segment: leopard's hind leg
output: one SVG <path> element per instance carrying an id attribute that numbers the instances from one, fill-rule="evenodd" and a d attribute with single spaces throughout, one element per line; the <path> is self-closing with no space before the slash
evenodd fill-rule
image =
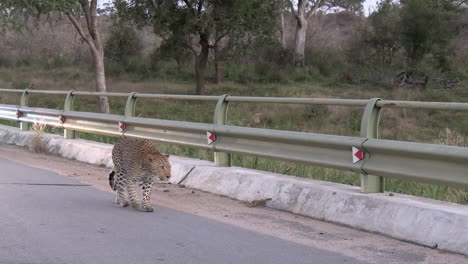
<path id="1" fill-rule="evenodd" d="M 125 196 L 126 188 L 128 184 L 128 180 L 125 176 L 125 172 L 124 171 L 120 169 L 121 170 L 116 170 L 115 177 L 115 187 L 117 192 L 116 203 L 120 204 L 123 207 L 125 207 L 129 205 L 129 204 Z"/>

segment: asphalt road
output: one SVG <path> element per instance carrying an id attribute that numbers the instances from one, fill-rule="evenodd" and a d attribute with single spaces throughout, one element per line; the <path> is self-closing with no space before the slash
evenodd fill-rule
<path id="1" fill-rule="evenodd" d="M 121 208 L 113 202 L 114 198 L 111 193 L 100 191 L 92 187 L 48 171 L 29 167 L 0 158 L 0 263 L 16 264 L 97 263 L 129 264 L 160 263 L 201 263 L 205 264 L 236 263 L 269 263 L 315 263 L 319 264 L 336 263 L 366 263 L 337 253 L 304 246 L 198 216 L 163 207 L 155 206 L 155 213 L 142 213 L 129 208 Z"/>

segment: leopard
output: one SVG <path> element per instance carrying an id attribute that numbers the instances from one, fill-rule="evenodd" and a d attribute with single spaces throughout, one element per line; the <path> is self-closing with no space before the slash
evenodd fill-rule
<path id="1" fill-rule="evenodd" d="M 169 160 L 169 155 L 160 153 L 153 143 L 148 140 L 135 139 L 127 137 L 122 137 L 114 146 L 112 150 L 112 159 L 114 164 L 114 168 L 109 175 L 109 184 L 112 190 L 117 193 L 115 202 L 123 207 L 130 205 L 135 209 L 146 212 L 153 212 L 154 210 L 150 204 L 151 193 L 155 177 L 162 181 L 167 181 L 171 176 L 171 166 Z M 137 185 L 142 186 L 142 201 L 138 203 L 137 194 Z"/>

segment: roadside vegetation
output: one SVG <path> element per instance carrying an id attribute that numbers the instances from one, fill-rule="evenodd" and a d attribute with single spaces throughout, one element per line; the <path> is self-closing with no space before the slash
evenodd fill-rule
<path id="1" fill-rule="evenodd" d="M 226 7 L 218 1 L 207 1 L 210 13 L 186 13 L 192 10 L 198 12 L 197 6 L 175 5 L 166 10 L 162 7 L 136 6 L 138 1 L 115 1 L 113 6 L 97 9 L 99 33 L 102 37 L 107 91 L 116 92 L 142 92 L 147 93 L 264 96 L 314 97 L 370 99 L 374 97 L 403 100 L 468 102 L 468 10 L 461 1 L 437 0 L 409 0 L 399 3 L 383 0 L 369 16 L 363 16 L 362 1 L 349 1 L 350 5 L 340 5 L 333 1 L 309 1 L 307 6 L 302 7 L 295 1 L 265 1 L 226 1 Z M 96 78 L 93 55 L 81 37 L 60 10 L 50 10 L 33 23 L 34 16 L 14 27 L 5 19 L 0 21 L 4 25 L 0 41 L 0 88 L 96 91 Z M 245 104 L 231 104 L 227 121 L 232 125 L 355 136 L 359 135 L 362 108 L 309 105 Z M 400 109 L 385 109 L 381 115 L 380 138 L 463 146 L 468 144 L 468 112 Z M 359 185 L 359 174 L 261 158 L 233 155 L 233 165 L 353 185 Z M 141 99 L 137 104 L 137 116 L 200 122 L 212 122 L 215 103 Z M 386 179 L 386 191 L 414 195 L 468 204 L 468 190 L 392 179 Z M 165 144 L 158 144 L 162 151 L 177 155 L 212 160 L 212 152 Z M 32 106 L 62 109 L 64 96 L 44 96 L 32 94 L 30 100 Z M 305 7 L 307 28 L 303 55 L 297 47 L 298 12 Z M 75 100 L 75 109 L 81 111 L 104 111 L 95 98 L 78 96 Z M 110 114 L 123 114 L 126 98 L 109 97 Z M 77 132 L 77 137 L 114 144 L 116 138 Z M 18 104 L 20 95 L 0 93 L 0 103 Z M 59 128 L 40 128 L 46 132 L 63 133 Z M 230 11 L 230 23 L 224 23 L 218 19 L 224 16 Z M 254 4 L 262 5 L 254 11 L 250 9 Z M 173 20 L 167 21 L 166 14 L 172 14 Z M 151 16 L 143 16 L 137 12 L 145 12 Z M 12 125 L 18 125 L 14 122 L 0 121 Z M 4 14 L 0 3 L 0 17 Z M 241 16 L 248 13 L 248 19 Z M 201 26 L 205 31 L 196 30 Z"/>

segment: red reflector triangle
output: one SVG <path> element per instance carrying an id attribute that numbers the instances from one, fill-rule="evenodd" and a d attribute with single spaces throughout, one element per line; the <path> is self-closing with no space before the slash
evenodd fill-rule
<path id="1" fill-rule="evenodd" d="M 364 157 L 363 151 L 361 150 L 358 151 L 354 154 L 356 158 L 359 158 L 357 159 L 362 160 Z"/>
<path id="2" fill-rule="evenodd" d="M 352 147 L 352 155 L 353 163 L 357 163 L 357 162 L 362 160 L 364 159 L 364 155 L 365 155 L 363 150 L 360 149 L 355 147 Z"/>
<path id="3" fill-rule="evenodd" d="M 121 133 L 123 131 L 126 130 L 126 124 L 121 122 L 119 122 L 119 129 Z"/>
<path id="4" fill-rule="evenodd" d="M 212 133 L 209 137 L 209 138 L 211 141 L 215 141 L 216 140 L 216 136 L 213 134 Z"/>
<path id="5" fill-rule="evenodd" d="M 208 144 L 210 144 L 216 141 L 217 139 L 216 135 L 215 134 L 208 131 L 207 132 L 207 140 Z"/>

